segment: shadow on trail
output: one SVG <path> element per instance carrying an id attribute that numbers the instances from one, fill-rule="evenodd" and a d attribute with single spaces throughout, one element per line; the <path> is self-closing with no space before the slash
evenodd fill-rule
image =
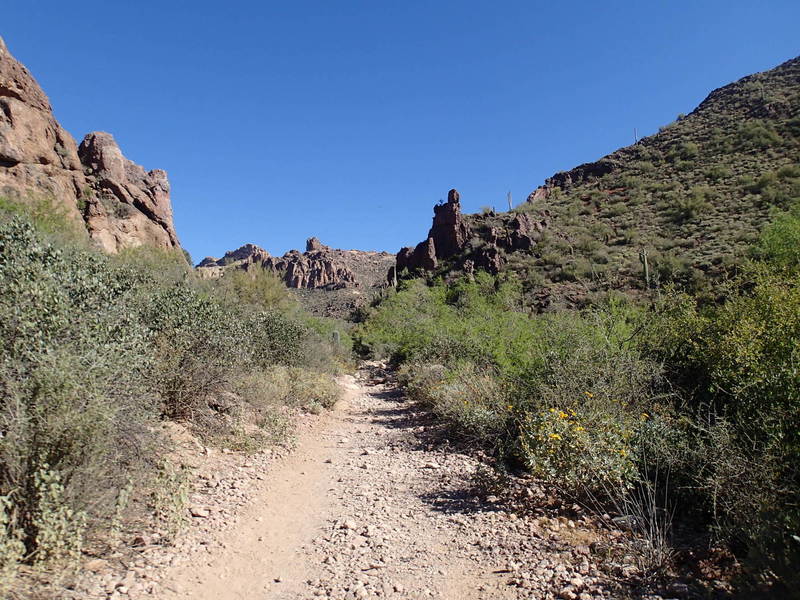
<path id="1" fill-rule="evenodd" d="M 394 442 L 403 444 L 410 451 L 428 452 L 433 451 L 445 454 L 455 453 L 474 454 L 474 448 L 455 444 L 448 437 L 449 432 L 447 426 L 440 420 L 411 402 L 392 376 L 384 371 L 379 383 L 364 382 L 365 387 L 373 397 L 392 403 L 387 407 L 371 411 L 372 422 L 397 432 L 405 432 Z M 471 482 L 464 482 L 463 477 L 450 476 L 445 471 L 443 477 L 432 483 L 432 489 L 418 495 L 421 500 L 436 511 L 450 515 L 501 511 L 503 506 L 488 502 L 483 498 L 484 492 Z"/>

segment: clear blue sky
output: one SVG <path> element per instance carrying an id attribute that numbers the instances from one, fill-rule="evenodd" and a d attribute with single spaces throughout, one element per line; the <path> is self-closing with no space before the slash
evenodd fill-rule
<path id="1" fill-rule="evenodd" d="M 92 129 L 113 132 L 127 157 L 147 167 L 168 170 L 178 234 L 196 261 L 253 241 L 276 254 L 302 245 L 311 235 L 334 247 L 395 250 L 422 240 L 430 224 L 432 205 L 452 187 L 460 189 L 465 210 L 473 212 L 485 205 L 503 206 L 508 189 L 519 203 L 550 174 L 596 158 L 632 141 L 634 126 L 645 135 L 693 108 L 713 89 L 752 72 L 766 70 L 800 53 L 800 1 L 671 1 L 591 2 L 363 0 L 183 2 L 175 0 L 122 2 L 6 0 L 0 30 L 13 54 L 29 67 L 51 98 L 58 119 L 79 140 Z"/>

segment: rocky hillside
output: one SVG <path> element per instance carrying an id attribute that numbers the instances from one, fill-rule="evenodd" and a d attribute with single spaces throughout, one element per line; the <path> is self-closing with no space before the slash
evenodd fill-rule
<path id="1" fill-rule="evenodd" d="M 699 292 L 712 281 L 733 271 L 774 210 L 785 208 L 800 195 L 800 58 L 795 58 L 769 71 L 752 75 L 712 92 L 690 115 L 680 115 L 656 134 L 598 160 L 552 176 L 530 195 L 526 203 L 510 212 L 461 215 L 458 193 L 451 190 L 446 204 L 436 207 L 433 225 L 426 240 L 414 248 L 404 248 L 396 255 L 398 272 L 461 272 L 479 268 L 495 273 L 510 269 L 522 275 L 532 304 L 540 310 L 560 305 L 580 306 L 595 293 L 616 289 L 631 293 L 671 281 Z"/>
<path id="2" fill-rule="evenodd" d="M 253 244 L 248 244 L 227 253 L 221 258 L 207 257 L 197 265 L 196 270 L 201 277 L 208 278 L 222 277 L 227 269 L 241 269 L 246 271 L 256 268 L 266 270 L 275 274 L 298 295 L 305 306 L 314 313 L 326 316 L 347 317 L 356 309 L 369 301 L 374 290 L 378 290 L 387 284 L 387 272 L 395 261 L 394 255 L 384 252 L 333 249 L 323 244 L 315 237 L 307 239 L 305 252 L 292 250 L 279 257 L 272 256 L 265 250 Z"/>
<path id="3" fill-rule="evenodd" d="M 33 203 L 48 202 L 84 228 L 89 238 L 103 250 L 113 253 L 125 248 L 148 245 L 164 248 L 180 247 L 173 223 L 169 184 L 166 172 L 159 170 L 148 171 L 125 158 L 111 134 L 100 132 L 89 133 L 79 146 L 55 118 L 48 98 L 28 70 L 13 57 L 0 38 L 0 197 L 16 202 Z"/>

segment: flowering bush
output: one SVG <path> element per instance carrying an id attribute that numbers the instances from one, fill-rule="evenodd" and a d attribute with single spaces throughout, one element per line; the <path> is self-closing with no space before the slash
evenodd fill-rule
<path id="1" fill-rule="evenodd" d="M 521 455 L 528 469 L 535 475 L 555 483 L 569 492 L 596 497 L 606 497 L 628 487 L 636 476 L 636 468 L 633 458 L 634 451 L 631 446 L 632 429 L 623 422 L 606 414 L 579 415 L 575 410 L 551 408 L 525 414 L 521 420 L 520 445 Z"/>

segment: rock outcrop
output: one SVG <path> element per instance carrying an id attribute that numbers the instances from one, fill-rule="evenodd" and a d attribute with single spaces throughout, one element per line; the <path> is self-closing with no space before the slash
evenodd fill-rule
<path id="1" fill-rule="evenodd" d="M 427 270 L 433 270 L 437 267 L 438 263 L 436 252 L 436 246 L 433 238 L 429 237 L 425 241 L 418 244 L 415 248 L 407 247 L 400 250 L 396 257 L 396 263 L 397 271 L 402 271 L 403 269 L 414 270 L 418 269 Z"/>
<path id="2" fill-rule="evenodd" d="M 460 204 L 460 194 L 453 188 L 448 194 L 448 201 L 434 206 L 433 223 L 426 240 L 414 247 L 406 247 L 400 250 L 396 256 L 395 273 L 435 270 L 443 261 L 450 261 L 455 268 L 471 273 L 476 268 L 496 273 L 502 268 L 505 262 L 504 252 L 530 251 L 535 247 L 548 223 L 549 213 L 546 209 L 537 213 L 521 212 L 500 216 L 493 214 L 462 216 Z M 477 245 L 470 241 L 473 237 L 477 239 Z M 391 279 L 394 274 L 388 274 L 386 278 Z"/>
<path id="3" fill-rule="evenodd" d="M 124 157 L 111 134 L 100 132 L 88 134 L 79 148 L 70 134 L 56 121 L 48 98 L 28 70 L 11 55 L 0 38 L 0 196 L 22 203 L 50 202 L 69 219 L 85 228 L 88 236 L 103 250 L 113 252 L 130 247 L 149 245 L 165 248 L 180 247 L 173 223 L 167 176 L 162 170 L 147 171 Z"/>
<path id="4" fill-rule="evenodd" d="M 312 253 L 301 253 L 294 249 L 281 257 L 271 257 L 263 262 L 261 266 L 266 269 L 275 272 L 280 275 L 288 287 L 299 289 L 338 289 L 357 286 L 357 281 L 354 273 L 343 264 L 328 256 L 325 256 L 318 252 Z"/>
<path id="5" fill-rule="evenodd" d="M 28 70 L 12 56 L 0 38 L 0 195 L 14 201 L 51 201 L 71 219 L 79 223 L 83 220 L 78 205 L 78 199 L 83 198 L 86 182 L 74 139 L 62 128 L 53 115 L 49 100 Z"/>
<path id="6" fill-rule="evenodd" d="M 448 199 L 446 203 L 441 203 L 434 206 L 434 213 L 433 222 L 428 234 L 428 238 L 413 248 L 407 247 L 400 250 L 396 256 L 396 266 L 398 272 L 406 269 L 410 271 L 417 270 L 435 270 L 440 259 L 448 259 L 461 252 L 469 236 L 469 228 L 461 212 L 459 191 L 452 189 L 448 193 Z"/>
<path id="7" fill-rule="evenodd" d="M 313 236 L 306 241 L 306 252 L 292 250 L 280 257 L 271 256 L 267 251 L 253 244 L 247 244 L 236 250 L 228 252 L 220 259 L 207 257 L 197 265 L 197 272 L 204 277 L 217 277 L 223 275 L 225 268 L 237 268 L 245 270 L 260 268 L 273 272 L 284 281 L 288 288 L 312 290 L 333 290 L 349 288 L 360 288 L 379 287 L 385 285 L 384 276 L 387 268 L 393 261 L 392 255 L 384 252 L 371 252 L 333 249 L 323 244 Z"/>
<path id="8" fill-rule="evenodd" d="M 78 155 L 83 165 L 86 178 L 98 200 L 88 205 L 84 215 L 89 235 L 105 250 L 114 252 L 124 248 L 145 245 L 167 248 L 180 246 L 174 227 L 170 196 L 170 187 L 166 172 L 159 169 L 148 171 L 124 157 L 112 135 L 104 132 L 94 132 L 86 136 L 78 148 Z"/>
<path id="9" fill-rule="evenodd" d="M 469 229 L 461 213 L 460 196 L 457 190 L 451 189 L 448 193 L 448 199 L 446 203 L 434 206 L 434 212 L 433 223 L 427 238 L 433 239 L 437 259 L 447 259 L 460 252 L 468 238 Z"/>

